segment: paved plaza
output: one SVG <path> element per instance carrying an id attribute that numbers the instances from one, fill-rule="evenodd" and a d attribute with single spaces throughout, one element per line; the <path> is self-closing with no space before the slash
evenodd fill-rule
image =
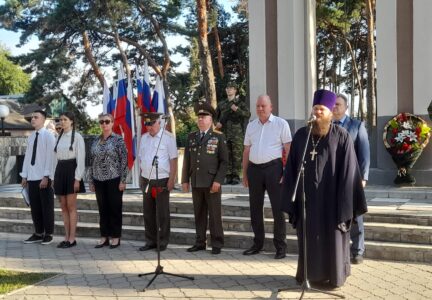
<path id="1" fill-rule="evenodd" d="M 142 292 L 151 276 L 139 278 L 137 274 L 155 271 L 156 261 L 156 251 L 142 252 L 136 251 L 143 243 L 139 241 L 122 241 L 121 247 L 114 249 L 94 249 L 96 241 L 92 239 L 79 238 L 77 247 L 69 249 L 57 249 L 54 243 L 50 245 L 35 245 L 23 244 L 22 240 L 28 236 L 21 234 L 0 233 L 0 268 L 27 271 L 57 273 L 55 277 L 5 296 L 5 299 L 190 299 L 299 299 L 299 291 L 277 293 L 277 289 L 283 287 L 295 287 L 296 255 L 288 255 L 286 259 L 273 260 L 274 253 L 265 252 L 252 256 L 242 256 L 241 250 L 223 249 L 222 255 L 213 255 L 206 251 L 191 253 L 186 252 L 186 246 L 170 245 L 166 251 L 162 252 L 162 265 L 166 272 L 194 276 L 196 280 L 192 281 L 160 274 L 146 291 Z M 432 299 L 432 265 L 372 260 L 367 260 L 361 265 L 352 265 L 352 274 L 345 285 L 337 292 L 343 294 L 348 299 Z M 323 294 L 308 292 L 305 298 L 322 299 L 334 299 Z M 60 241 L 61 237 L 55 237 L 55 242 Z"/>

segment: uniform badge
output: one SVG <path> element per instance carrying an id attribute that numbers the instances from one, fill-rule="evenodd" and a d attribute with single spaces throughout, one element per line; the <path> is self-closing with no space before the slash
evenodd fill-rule
<path id="1" fill-rule="evenodd" d="M 196 144 L 195 140 L 189 140 L 190 150 L 190 151 L 194 151 L 195 153 L 196 149 Z"/>

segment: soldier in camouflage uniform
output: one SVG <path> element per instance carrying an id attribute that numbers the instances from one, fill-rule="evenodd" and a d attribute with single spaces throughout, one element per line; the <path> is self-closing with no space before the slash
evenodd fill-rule
<path id="1" fill-rule="evenodd" d="M 241 164 L 243 149 L 243 142 L 246 124 L 245 124 L 251 115 L 249 110 L 245 102 L 238 97 L 237 92 L 237 85 L 234 83 L 228 83 L 226 88 L 227 98 L 218 103 L 216 110 L 216 122 L 217 120 L 216 129 L 220 130 L 225 134 L 228 150 L 229 160 L 226 181 L 227 184 L 236 184 L 240 183 Z"/>

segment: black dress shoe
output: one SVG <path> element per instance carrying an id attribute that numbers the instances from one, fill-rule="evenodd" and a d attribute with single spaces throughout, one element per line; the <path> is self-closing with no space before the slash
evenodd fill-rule
<path id="1" fill-rule="evenodd" d="M 65 242 L 63 247 L 61 248 L 70 248 L 76 246 L 77 244 L 76 240 L 75 239 L 72 243 L 68 241 Z"/>
<path id="2" fill-rule="evenodd" d="M 286 257 L 286 251 L 285 249 L 281 250 L 283 249 L 279 250 L 277 250 L 275 255 L 274 258 L 275 259 L 282 259 Z"/>
<path id="3" fill-rule="evenodd" d="M 146 245 L 139 248 L 139 251 L 147 251 L 153 249 L 157 248 L 156 247 L 156 245 L 154 244 L 146 244 Z"/>
<path id="4" fill-rule="evenodd" d="M 253 246 L 252 247 L 248 249 L 243 252 L 243 255 L 253 255 L 258 254 L 261 250 L 261 249 L 257 247 L 255 245 Z"/>
<path id="5" fill-rule="evenodd" d="M 212 247 L 212 249 L 211 253 L 216 255 L 221 253 L 221 248 L 216 247 Z"/>
<path id="6" fill-rule="evenodd" d="M 195 245 L 187 249 L 187 252 L 194 252 L 202 250 L 205 250 L 206 248 L 205 244 L 204 246 L 202 246 Z"/>
<path id="7" fill-rule="evenodd" d="M 111 244 L 109 248 L 112 249 L 114 249 L 120 246 L 120 239 L 119 239 L 117 244 Z"/>
<path id="8" fill-rule="evenodd" d="M 64 241 L 60 242 L 57 246 L 57 248 L 64 248 L 64 247 L 67 242 L 68 241 Z"/>
<path id="9" fill-rule="evenodd" d="M 94 248 L 101 248 L 105 246 L 109 246 L 109 239 L 108 241 L 107 237 L 103 243 L 98 243 L 97 246 L 96 244 Z"/>

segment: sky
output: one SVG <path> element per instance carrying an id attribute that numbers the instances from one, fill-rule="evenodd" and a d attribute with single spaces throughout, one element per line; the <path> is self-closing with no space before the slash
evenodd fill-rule
<path id="1" fill-rule="evenodd" d="M 14 56 L 29 52 L 33 49 L 36 49 L 38 46 L 38 40 L 36 37 L 32 37 L 26 44 L 21 47 L 17 47 L 19 41 L 20 33 L 0 29 L 0 44 L 8 49 L 11 53 Z M 102 112 L 102 104 L 97 105 L 93 106 L 94 105 L 89 104 L 86 110 L 90 117 L 94 119 Z M 177 37 L 171 36 L 167 38 L 167 42 L 170 48 L 175 48 L 178 44 L 183 44 L 187 41 L 182 37 Z M 177 70 L 182 71 L 186 71 L 188 68 L 188 61 L 179 55 L 172 55 L 171 60 L 178 62 L 183 62 Z M 220 0 L 217 2 L 221 3 L 228 12 L 232 12 L 231 8 L 234 4 L 234 0 Z M 107 77 L 108 85 L 113 83 L 108 81 L 113 78 L 115 74 L 114 74 L 112 70 L 103 70 L 108 73 L 109 73 Z M 5 0 L 0 0 L 0 5 L 4 4 Z M 67 87 L 66 83 L 65 90 Z M 102 100 L 102 94 L 101 97 Z"/>

